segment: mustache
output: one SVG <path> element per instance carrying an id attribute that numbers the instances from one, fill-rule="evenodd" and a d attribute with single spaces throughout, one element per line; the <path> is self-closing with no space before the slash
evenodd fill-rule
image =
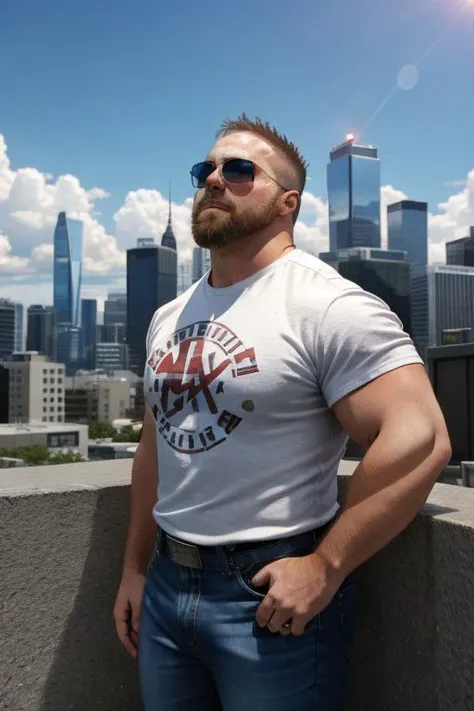
<path id="1" fill-rule="evenodd" d="M 225 201 L 221 199 L 217 199 L 210 195 L 205 195 L 198 204 L 196 209 L 198 213 L 207 207 L 206 206 L 212 203 L 216 204 L 228 209 L 230 211 L 232 211 L 232 205 Z"/>

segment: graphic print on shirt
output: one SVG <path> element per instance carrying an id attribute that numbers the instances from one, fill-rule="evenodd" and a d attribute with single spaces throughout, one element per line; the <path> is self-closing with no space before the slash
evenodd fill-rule
<path id="1" fill-rule="evenodd" d="M 254 347 L 248 347 L 225 325 L 216 321 L 199 321 L 177 330 L 168 338 L 164 346 L 153 351 L 146 364 L 153 370 L 148 397 L 158 424 L 158 431 L 169 445 L 179 452 L 193 454 L 205 452 L 225 441 L 242 421 L 243 417 L 219 406 L 220 395 L 224 392 L 224 374 L 226 379 L 246 376 L 259 372 Z M 246 399 L 240 406 L 241 410 L 251 411 L 254 403 Z"/>

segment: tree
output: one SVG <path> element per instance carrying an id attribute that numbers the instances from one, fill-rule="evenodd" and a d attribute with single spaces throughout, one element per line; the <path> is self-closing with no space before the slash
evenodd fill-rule
<path id="1" fill-rule="evenodd" d="M 74 463 L 83 461 L 83 459 L 79 453 L 70 452 L 64 453 L 59 451 L 54 453 L 50 453 L 49 464 L 61 464 Z"/>
<path id="2" fill-rule="evenodd" d="M 113 442 L 139 442 L 141 435 L 141 427 L 137 430 L 131 425 L 125 425 L 120 432 L 117 432 L 113 438 Z"/>
<path id="3" fill-rule="evenodd" d="M 65 454 L 61 451 L 52 452 L 45 446 L 28 446 L 9 448 L 4 447 L 0 448 L 0 457 L 6 457 L 22 459 L 26 466 L 37 466 L 49 464 L 54 464 L 73 463 L 83 461 L 83 459 L 79 453 L 68 452 Z"/>
<path id="4" fill-rule="evenodd" d="M 89 439 L 101 439 L 110 438 L 114 437 L 117 433 L 114 427 L 110 423 L 104 422 L 90 422 L 88 426 L 88 433 Z"/>

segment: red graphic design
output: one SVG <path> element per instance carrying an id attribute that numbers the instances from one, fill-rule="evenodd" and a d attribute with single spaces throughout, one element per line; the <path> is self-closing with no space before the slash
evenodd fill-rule
<path id="1" fill-rule="evenodd" d="M 240 424 L 243 418 L 226 410 L 220 410 L 218 405 L 219 395 L 224 392 L 224 376 L 234 378 L 259 372 L 254 348 L 246 348 L 238 336 L 223 324 L 215 321 L 204 321 L 194 323 L 173 333 L 163 348 L 158 348 L 148 360 L 147 365 L 152 371 L 153 386 L 149 388 L 149 400 L 153 403 L 153 410 L 159 426 L 159 431 L 168 444 L 179 452 L 200 453 L 218 445 Z M 213 420 L 202 428 L 188 426 L 189 422 L 209 419 L 210 414 Z M 207 418 L 189 417 L 190 413 L 206 412 Z"/>

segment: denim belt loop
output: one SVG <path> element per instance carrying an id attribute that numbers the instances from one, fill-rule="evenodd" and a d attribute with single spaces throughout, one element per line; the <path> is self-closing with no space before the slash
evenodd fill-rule
<path id="1" fill-rule="evenodd" d="M 231 577 L 233 572 L 228 558 L 226 554 L 223 546 L 216 546 L 215 549 L 217 557 L 223 573 L 226 577 Z"/>

